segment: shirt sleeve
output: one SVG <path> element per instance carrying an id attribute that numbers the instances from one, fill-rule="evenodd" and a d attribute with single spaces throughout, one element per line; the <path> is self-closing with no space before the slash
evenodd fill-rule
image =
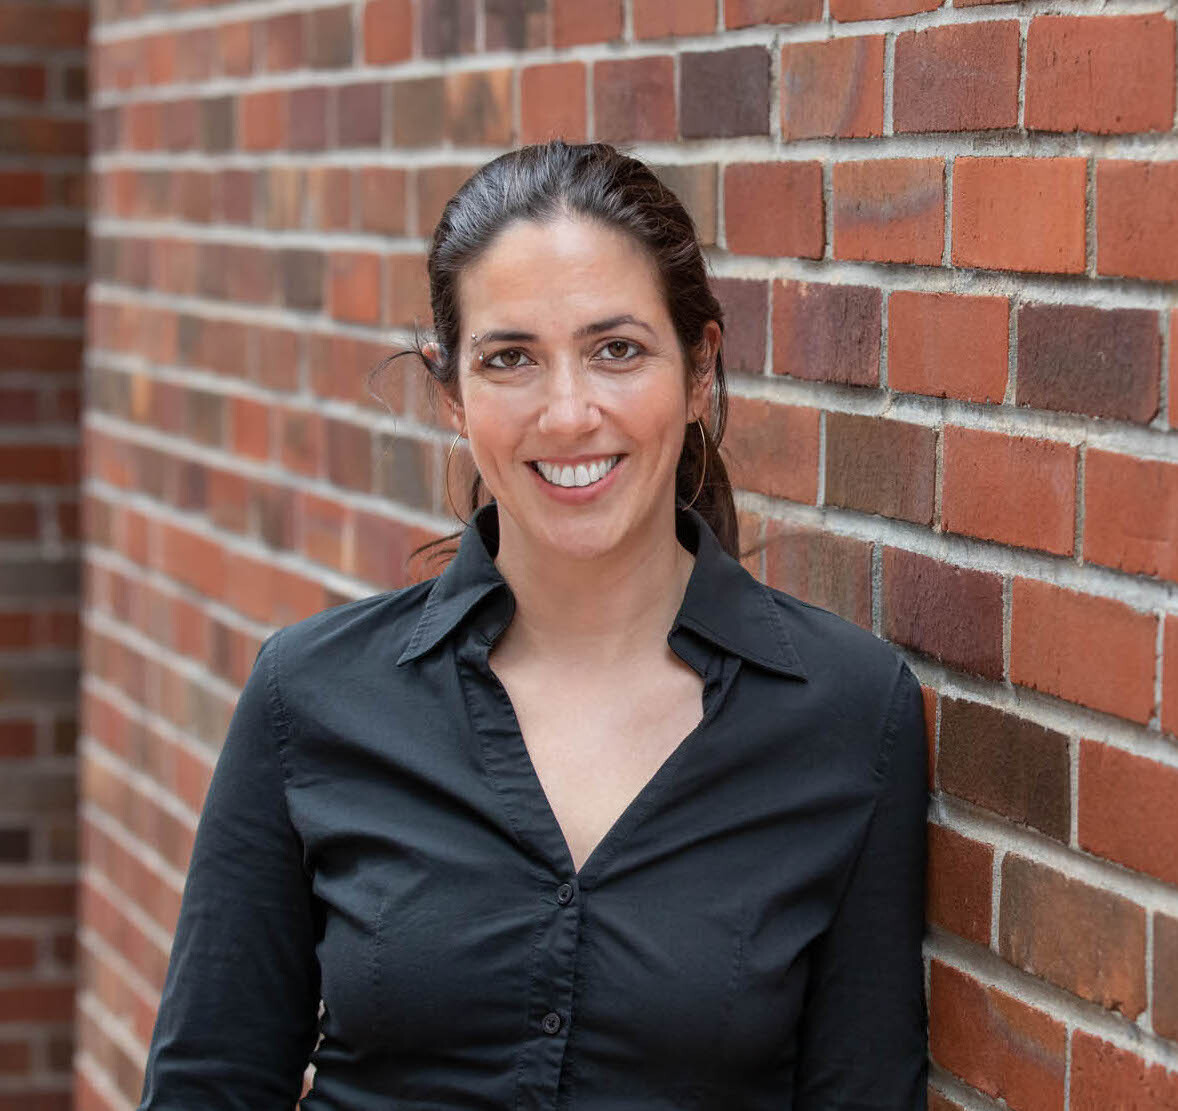
<path id="1" fill-rule="evenodd" d="M 922 951 L 925 920 L 927 749 L 920 684 L 906 664 L 901 664 L 881 742 L 882 786 L 859 853 L 830 926 L 814 943 L 800 1032 L 800 1054 L 795 1083 L 794 1111 L 925 1111 L 927 1104 L 927 1018 Z"/>
<path id="2" fill-rule="evenodd" d="M 199 820 L 160 1003 L 148 1055 L 140 1111 L 292 1111 L 301 1095 L 303 1075 L 317 1035 L 320 982 L 310 879 L 302 860 L 302 843 L 288 816 L 279 748 L 287 724 L 277 683 L 276 642 L 282 630 L 264 640 L 235 708 L 224 744 L 217 760 Z"/>

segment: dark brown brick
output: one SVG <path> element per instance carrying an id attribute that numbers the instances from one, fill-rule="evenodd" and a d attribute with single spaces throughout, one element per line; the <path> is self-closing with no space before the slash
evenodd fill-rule
<path id="1" fill-rule="evenodd" d="M 939 926 L 980 945 L 989 947 L 992 919 L 992 884 L 993 850 L 990 846 L 973 841 L 951 829 L 930 822 L 928 829 L 928 875 L 926 909 L 928 919 Z"/>
<path id="2" fill-rule="evenodd" d="M 872 622 L 871 543 L 787 522 L 769 521 L 766 526 L 767 532 L 765 552 L 767 584 L 809 603 L 827 609 L 869 630 Z"/>
<path id="3" fill-rule="evenodd" d="M 826 416 L 826 501 L 830 504 L 929 525 L 932 521 L 935 478 L 936 432 L 930 427 L 876 417 L 832 412 Z"/>
<path id="4" fill-rule="evenodd" d="M 539 48 L 548 44 L 551 36 L 551 17 L 547 0 L 485 0 L 485 37 L 487 50 L 519 50 Z"/>
<path id="5" fill-rule="evenodd" d="M 200 104 L 201 124 L 201 145 L 206 152 L 223 152 L 234 148 L 236 143 L 235 124 L 235 102 L 232 96 L 205 99 Z"/>
<path id="6" fill-rule="evenodd" d="M 477 11 L 477 0 L 421 0 L 420 17 L 422 54 L 427 57 L 440 57 L 474 52 Z"/>
<path id="7" fill-rule="evenodd" d="M 723 357 L 727 374 L 742 373 L 760 375 L 764 370 L 768 317 L 769 283 L 765 281 L 725 278 L 712 280 L 713 289 L 723 308 L 724 322 Z"/>
<path id="8" fill-rule="evenodd" d="M 372 440 L 369 430 L 346 421 L 327 419 L 324 423 L 327 477 L 334 483 L 352 490 L 370 491 L 372 483 Z"/>
<path id="9" fill-rule="evenodd" d="M 313 10 L 309 16 L 308 45 L 308 64 L 314 68 L 339 68 L 351 66 L 353 59 L 353 42 L 351 5 Z"/>
<path id="10" fill-rule="evenodd" d="M 1018 312 L 1018 361 L 1016 401 L 1019 405 L 1074 412 L 1147 424 L 1158 411 L 1161 348 L 1158 313 L 1145 309 L 1109 309 L 1076 305 L 1026 304 Z"/>
<path id="11" fill-rule="evenodd" d="M 435 449 L 429 443 L 388 434 L 379 434 L 376 443 L 376 459 L 375 494 L 425 510 L 441 509 L 436 503 L 437 493 L 433 479 Z"/>
<path id="12" fill-rule="evenodd" d="M 1070 834 L 1070 766 L 1067 736 L 987 705 L 945 697 L 942 701 L 939 764 L 940 785 L 948 792 L 1038 830 L 1066 844 Z"/>
<path id="13" fill-rule="evenodd" d="M 293 150 L 325 150 L 327 138 L 328 89 L 320 87 L 296 88 L 290 92 L 289 107 L 289 143 Z"/>
<path id="14" fill-rule="evenodd" d="M 446 98 L 442 77 L 430 76 L 421 78 L 398 81 L 393 84 L 393 141 L 396 146 L 413 147 L 431 146 L 437 143 L 443 123 L 446 106 Z"/>
<path id="15" fill-rule="evenodd" d="M 279 263 L 281 274 L 282 300 L 287 307 L 299 309 L 320 309 L 324 302 L 324 256 L 320 251 L 303 249 L 292 249 L 280 252 Z"/>
<path id="16" fill-rule="evenodd" d="M 893 114 L 895 132 L 964 131 L 1017 127 L 1018 118 L 1019 54 L 1020 27 L 1016 20 L 1000 21 L 996 20 L 938 27 L 901 33 L 896 37 Z"/>
<path id="17" fill-rule="evenodd" d="M 4 228 L 0 236 L 0 261 L 27 263 L 80 263 L 86 258 L 86 235 L 84 227 L 31 227 L 11 226 Z"/>
<path id="18" fill-rule="evenodd" d="M 1014 966 L 1133 1020 L 1143 1012 L 1146 1002 L 1145 965 L 1145 911 L 1129 900 L 1063 875 L 1047 867 L 1011 852 L 1003 858 L 999 932 L 999 953 Z"/>
<path id="19" fill-rule="evenodd" d="M 446 134 L 455 143 L 461 145 L 509 145 L 512 141 L 512 93 L 513 75 L 511 69 L 487 70 L 447 74 L 444 80 Z"/>
<path id="20" fill-rule="evenodd" d="M 366 83 L 354 85 L 342 86 L 336 90 L 337 143 L 342 147 L 379 147 L 382 140 L 384 88 L 380 83 Z"/>
<path id="21" fill-rule="evenodd" d="M 1152 1024 L 1155 1033 L 1172 1041 L 1178 1041 L 1178 919 L 1161 913 L 1154 913 L 1153 1001 Z"/>
<path id="22" fill-rule="evenodd" d="M 673 60 L 669 55 L 598 61 L 593 68 L 593 94 L 597 137 L 608 142 L 651 141 L 672 141 L 676 133 Z"/>
<path id="23" fill-rule="evenodd" d="M 769 55 L 762 46 L 753 45 L 715 52 L 691 52 L 680 55 L 679 101 L 680 105 L 680 130 L 683 138 L 706 138 L 769 134 Z"/>
<path id="24" fill-rule="evenodd" d="M 881 324 L 881 293 L 879 288 L 777 280 L 773 288 L 773 373 L 811 380 L 825 380 L 847 385 L 874 386 L 878 385 Z"/>
<path id="25" fill-rule="evenodd" d="M 957 669 L 995 679 L 1003 677 L 1003 628 L 1002 581 L 999 575 L 957 567 L 914 552 L 888 548 L 883 553 L 883 632 L 887 638 Z"/>

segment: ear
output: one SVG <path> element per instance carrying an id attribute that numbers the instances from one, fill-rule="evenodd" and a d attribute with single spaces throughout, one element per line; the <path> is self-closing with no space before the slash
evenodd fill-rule
<path id="1" fill-rule="evenodd" d="M 465 414 L 456 387 L 449 388 L 442 386 L 434 380 L 438 393 L 442 398 L 446 419 L 457 433 L 464 434 L 465 428 Z M 427 362 L 436 365 L 441 362 L 441 354 L 439 345 L 432 340 L 421 345 L 421 353 Z"/>
<path id="2" fill-rule="evenodd" d="M 719 325 L 714 319 L 705 324 L 700 343 L 697 349 L 697 375 L 693 375 L 689 408 L 691 420 L 707 418 L 710 407 L 710 401 L 715 375 L 716 358 L 719 351 L 722 334 Z"/>

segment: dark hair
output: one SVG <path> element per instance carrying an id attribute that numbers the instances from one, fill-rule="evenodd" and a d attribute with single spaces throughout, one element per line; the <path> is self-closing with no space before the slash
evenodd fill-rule
<path id="1" fill-rule="evenodd" d="M 428 258 L 430 296 L 438 358 L 429 358 L 419 341 L 400 354 L 417 353 L 432 379 L 447 392 L 457 383 L 461 320 L 457 286 L 460 273 L 490 247 L 499 233 L 516 220 L 548 221 L 564 214 L 586 217 L 625 232 L 646 248 L 658 271 L 669 312 L 690 374 L 698 373 L 695 354 L 703 341 L 705 324 L 714 319 L 723 331 L 723 311 L 710 286 L 694 223 L 679 200 L 644 163 L 604 143 L 570 144 L 557 140 L 523 147 L 496 158 L 476 171 L 447 203 L 434 231 Z M 710 422 L 703 420 L 704 436 L 688 427 L 676 473 L 676 495 L 686 503 L 700 487 L 692 506 L 704 517 L 727 553 L 739 558 L 739 530 L 730 481 L 719 451 L 727 418 L 727 388 L 721 349 L 716 352 Z M 470 512 L 478 509 L 482 482 L 476 471 L 470 491 Z M 412 555 L 462 537 L 460 532 L 421 545 Z"/>

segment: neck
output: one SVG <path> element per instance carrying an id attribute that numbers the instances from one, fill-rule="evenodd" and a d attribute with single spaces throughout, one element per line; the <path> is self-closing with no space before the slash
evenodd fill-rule
<path id="1" fill-rule="evenodd" d="M 515 595 L 516 609 L 505 638 L 510 637 L 512 651 L 560 666 L 615 668 L 665 649 L 666 636 L 679 609 L 695 559 L 677 540 L 673 502 L 644 532 L 625 547 L 585 561 L 558 559 L 528 540 L 508 515 L 499 511 L 499 549 L 494 562 Z"/>

